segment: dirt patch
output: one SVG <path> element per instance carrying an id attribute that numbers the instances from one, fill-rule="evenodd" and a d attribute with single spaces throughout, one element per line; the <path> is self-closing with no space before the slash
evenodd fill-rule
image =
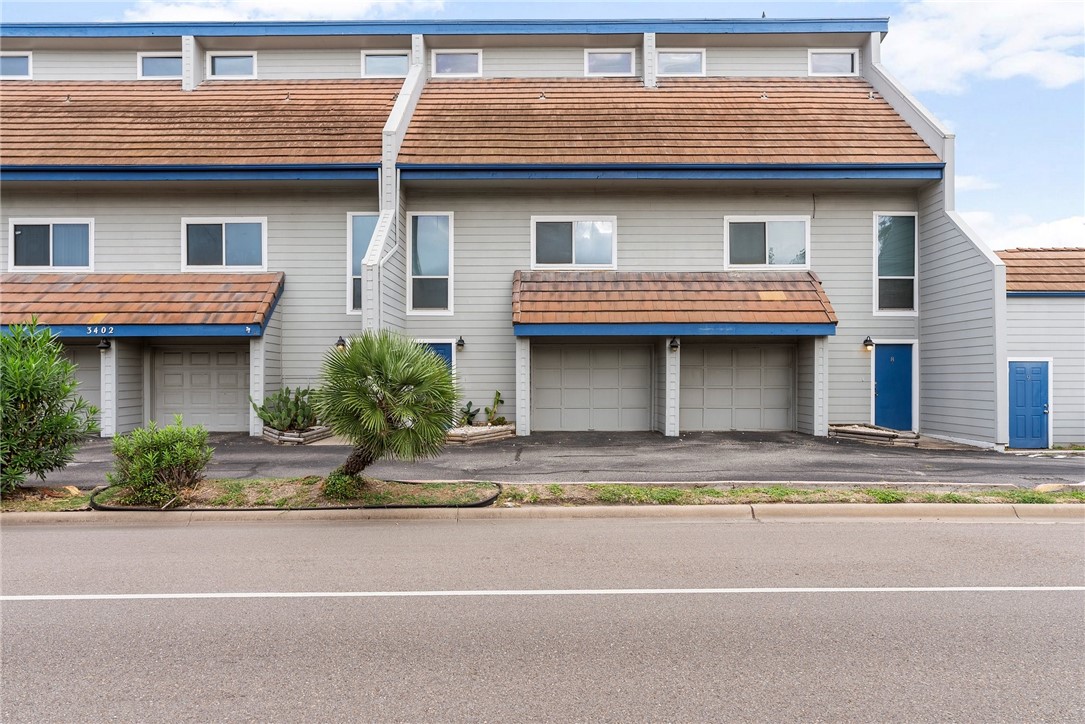
<path id="1" fill-rule="evenodd" d="M 89 506 L 90 491 L 81 491 L 71 486 L 61 488 L 41 487 L 19 488 L 5 495 L 0 500 L 0 511 L 9 512 L 54 512 L 88 510 Z"/>

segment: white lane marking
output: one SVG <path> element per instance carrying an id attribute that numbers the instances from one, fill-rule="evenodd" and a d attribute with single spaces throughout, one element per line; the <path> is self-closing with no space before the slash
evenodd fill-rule
<path id="1" fill-rule="evenodd" d="M 680 588 L 658 589 L 575 589 L 379 591 L 246 592 L 91 594 L 17 595 L 0 595 L 2 602 L 29 601 L 149 600 L 204 599 L 341 598 L 395 598 L 561 596 L 732 594 L 815 594 L 838 593 L 968 593 L 1003 592 L 1085 592 L 1085 586 L 950 586 L 946 587 L 820 587 L 798 588 Z"/>

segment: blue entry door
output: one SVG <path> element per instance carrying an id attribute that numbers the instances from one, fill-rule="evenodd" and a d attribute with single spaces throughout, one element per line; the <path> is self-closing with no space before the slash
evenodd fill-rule
<path id="1" fill-rule="evenodd" d="M 1009 362 L 1010 390 L 1009 400 L 1010 406 L 1010 424 L 1009 443 L 1011 448 L 1045 449 L 1049 446 L 1048 431 L 1048 406 L 1049 372 L 1048 363 L 1044 361 L 1036 362 Z"/>
<path id="2" fill-rule="evenodd" d="M 875 382 L 874 397 L 875 425 L 897 430 L 911 430 L 913 425 L 912 414 L 913 391 L 912 386 L 912 344 L 877 344 L 875 348 Z"/>
<path id="3" fill-rule="evenodd" d="M 450 343 L 422 343 L 427 347 L 443 359 L 444 359 L 449 368 L 451 368 L 453 363 L 452 355 L 453 345 Z"/>

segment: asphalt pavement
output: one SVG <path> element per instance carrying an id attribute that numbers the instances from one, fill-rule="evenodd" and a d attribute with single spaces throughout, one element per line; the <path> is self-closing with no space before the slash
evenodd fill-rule
<path id="1" fill-rule="evenodd" d="M 711 481 L 912 482 L 959 484 L 1010 484 L 1031 487 L 1041 484 L 1076 484 L 1085 481 L 1085 455 L 1035 456 L 966 448 L 958 449 L 889 448 L 833 438 L 819 438 L 793 433 L 694 433 L 671 439 L 656 433 L 588 433 L 546 433 L 465 447 L 448 446 L 438 458 L 410 463 L 383 460 L 368 469 L 373 476 L 405 480 L 475 480 L 505 482 L 707 482 Z M 219 478 L 291 477 L 328 473 L 344 461 L 350 448 L 335 445 L 279 446 L 241 434 L 213 434 L 211 440 L 216 452 L 207 475 Z M 48 476 L 47 484 L 88 488 L 103 484 L 112 464 L 109 440 L 95 439 L 85 445 L 71 465 Z"/>
<path id="2" fill-rule="evenodd" d="M 3 527 L 0 531 L 3 609 L 0 719 L 6 722 L 75 721 L 771 721 L 1081 721 L 1085 714 L 1085 626 L 1085 526 L 1078 524 L 901 523 L 785 524 L 687 519 L 613 520 L 392 521 Z M 128 598 L 91 599 L 86 594 L 111 594 Z"/>

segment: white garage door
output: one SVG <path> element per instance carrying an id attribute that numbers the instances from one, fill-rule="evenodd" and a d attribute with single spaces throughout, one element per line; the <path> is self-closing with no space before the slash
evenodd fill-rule
<path id="1" fill-rule="evenodd" d="M 154 353 L 154 399 L 155 419 L 159 425 L 171 424 L 175 414 L 182 414 L 186 425 L 201 424 L 211 431 L 246 431 L 249 427 L 249 356 L 248 345 L 239 346 L 175 348 L 157 348 Z"/>
<path id="2" fill-rule="evenodd" d="M 66 357 L 76 365 L 75 376 L 79 383 L 75 393 L 100 410 L 101 406 L 101 353 L 96 347 L 68 346 L 65 350 Z M 96 415 L 96 419 L 100 419 L 100 415 Z"/>
<path id="3" fill-rule="evenodd" d="M 725 431 L 729 430 L 762 431 L 793 430 L 793 388 L 794 384 L 793 349 L 785 346 L 763 346 L 696 345 L 686 343 L 681 346 L 680 429 L 684 431 Z"/>
<path id="4" fill-rule="evenodd" d="M 532 428 L 540 431 L 557 430 L 645 431 L 651 429 L 651 349 L 647 346 L 535 345 L 532 349 Z"/>

